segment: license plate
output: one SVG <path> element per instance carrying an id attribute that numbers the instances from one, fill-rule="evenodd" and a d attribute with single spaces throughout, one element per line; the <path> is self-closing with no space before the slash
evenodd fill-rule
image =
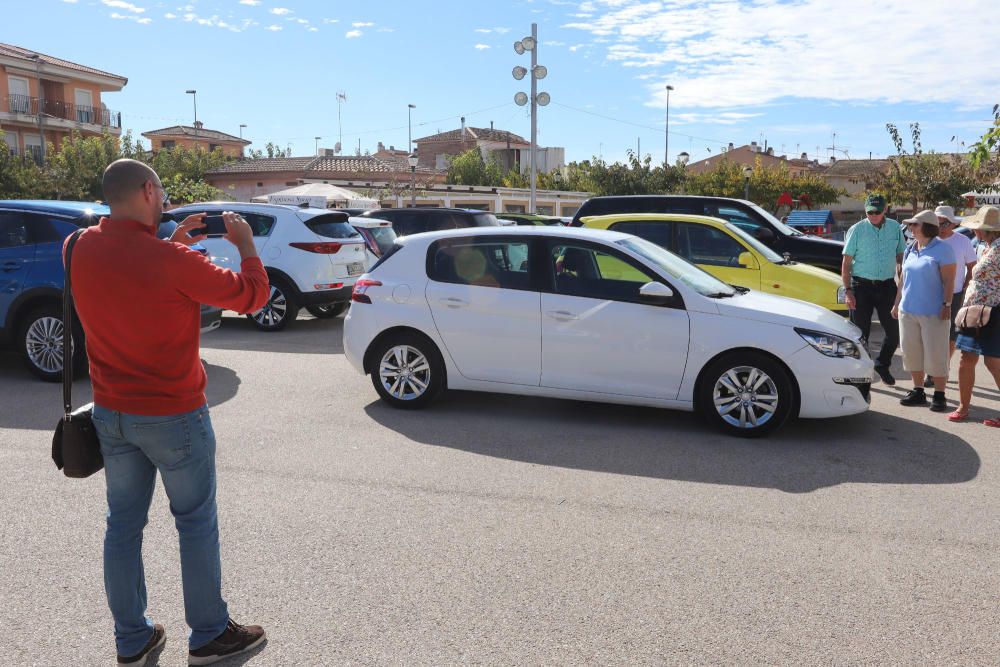
<path id="1" fill-rule="evenodd" d="M 364 264 L 361 262 L 348 263 L 347 267 L 348 275 L 351 276 L 361 275 L 364 271 Z"/>

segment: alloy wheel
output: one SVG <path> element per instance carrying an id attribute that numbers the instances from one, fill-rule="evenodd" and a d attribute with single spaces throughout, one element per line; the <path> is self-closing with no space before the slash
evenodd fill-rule
<path id="1" fill-rule="evenodd" d="M 411 401 L 417 399 L 425 393 L 430 385 L 431 379 L 431 367 L 424 354 L 414 347 L 407 345 L 399 345 L 390 348 L 383 356 L 379 365 L 379 376 L 382 386 L 389 395 L 396 399 L 404 401 Z"/>
<path id="2" fill-rule="evenodd" d="M 63 324 L 61 319 L 56 317 L 42 317 L 35 320 L 28 329 L 25 338 L 26 353 L 29 360 L 37 367 L 46 373 L 57 373 L 63 370 Z"/>
<path id="3" fill-rule="evenodd" d="M 286 295 L 278 288 L 273 285 L 270 288 L 270 292 L 268 301 L 263 308 L 252 315 L 253 319 L 259 325 L 265 327 L 273 327 L 277 325 L 287 316 L 288 306 Z"/>
<path id="4" fill-rule="evenodd" d="M 778 387 L 767 373 L 753 366 L 739 366 L 730 369 L 718 378 L 713 389 L 713 403 L 720 417 L 729 424 L 740 429 L 750 429 L 759 427 L 767 423 L 773 416 L 778 407 L 779 399 Z"/>

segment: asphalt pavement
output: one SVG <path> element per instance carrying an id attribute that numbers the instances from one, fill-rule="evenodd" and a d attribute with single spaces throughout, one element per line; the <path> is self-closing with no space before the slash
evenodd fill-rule
<path id="1" fill-rule="evenodd" d="M 897 388 L 875 384 L 871 412 L 853 418 L 794 422 L 764 441 L 722 437 L 690 413 L 477 393 L 449 393 L 428 411 L 400 412 L 380 404 L 368 379 L 357 375 L 341 354 L 342 320 L 301 319 L 283 333 L 261 334 L 232 314 L 202 342 L 218 448 L 219 501 L 225 594 L 236 621 L 265 625 L 270 642 L 261 650 L 222 665 L 466 665 L 861 664 L 984 665 L 1000 663 L 1000 432 L 976 423 L 951 424 L 940 414 L 897 404 L 906 387 L 897 356 Z M 35 381 L 10 351 L 0 354 L 0 666 L 114 665 L 113 624 L 104 599 L 101 557 L 105 510 L 103 472 L 85 481 L 62 478 L 49 459 L 51 431 L 61 412 L 60 386 Z M 151 616 L 166 627 L 167 645 L 154 664 L 186 665 L 186 639 L 176 535 L 162 486 L 157 489 L 143 545 Z M 972 412 L 976 419 L 1000 415 L 1000 393 L 981 367 Z M 76 383 L 76 404 L 88 400 L 89 386 L 85 377 Z"/>

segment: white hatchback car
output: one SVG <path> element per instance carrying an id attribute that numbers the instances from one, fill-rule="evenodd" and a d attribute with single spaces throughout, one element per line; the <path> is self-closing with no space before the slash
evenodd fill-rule
<path id="1" fill-rule="evenodd" d="M 348 307 L 354 282 L 369 267 L 365 238 L 349 224 L 347 214 L 330 210 L 278 205 L 231 202 L 211 202 L 186 205 L 169 211 L 178 220 L 195 213 L 219 215 L 228 209 L 241 214 L 253 228 L 255 245 L 268 273 L 271 288 L 269 302 L 260 310 L 247 316 L 263 331 L 279 331 L 296 319 L 299 309 L 304 307 L 316 317 L 325 318 L 336 317 Z M 220 236 L 210 236 L 201 242 L 208 250 L 214 263 L 236 271 L 240 271 L 240 257 L 234 246 Z"/>
<path id="2" fill-rule="evenodd" d="M 423 407 L 446 388 L 698 410 L 729 433 L 756 437 L 779 427 L 788 417 L 821 418 L 856 414 L 868 409 L 873 362 L 864 350 L 859 329 L 825 309 L 805 302 L 731 287 L 663 248 L 633 236 L 613 232 L 550 227 L 454 229 L 405 237 L 355 284 L 352 306 L 345 321 L 344 346 L 347 359 L 359 371 L 370 376 L 381 399 L 401 409 Z"/>

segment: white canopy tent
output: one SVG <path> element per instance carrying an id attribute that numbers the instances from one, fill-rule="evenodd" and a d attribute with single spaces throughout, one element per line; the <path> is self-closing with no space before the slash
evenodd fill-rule
<path id="1" fill-rule="evenodd" d="M 252 202 L 261 203 L 300 205 L 304 203 L 316 208 L 357 208 L 374 209 L 379 208 L 380 204 L 377 200 L 365 197 L 359 193 L 334 185 L 323 183 L 308 183 L 277 192 L 252 198 Z"/>

